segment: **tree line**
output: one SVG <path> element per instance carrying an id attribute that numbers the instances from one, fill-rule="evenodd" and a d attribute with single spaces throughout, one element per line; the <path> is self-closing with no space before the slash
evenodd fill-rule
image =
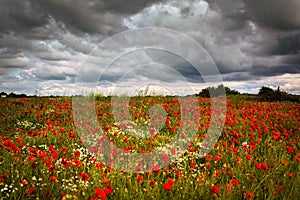
<path id="1" fill-rule="evenodd" d="M 267 86 L 262 86 L 259 90 L 258 94 L 257 95 L 253 94 L 242 94 L 236 90 L 232 89 L 221 84 L 216 87 L 208 87 L 203 89 L 198 93 L 195 95 L 200 97 L 207 98 L 216 97 L 224 95 L 229 96 L 246 95 L 254 97 L 255 100 L 262 101 L 267 101 L 271 102 L 276 101 L 285 101 L 300 102 L 300 96 L 298 95 L 289 94 L 289 93 L 283 90 L 282 91 L 278 85 L 277 89 L 273 89 Z M 28 96 L 25 94 L 16 94 L 12 92 L 8 94 L 4 92 L 0 92 L 0 97 L 17 98 L 36 97 L 37 95 L 32 96 Z M 54 97 L 52 95 L 48 97 Z"/>
<path id="2" fill-rule="evenodd" d="M 252 94 L 251 95 L 256 97 L 255 99 L 259 101 L 267 101 L 271 102 L 276 101 L 287 101 L 300 102 L 300 98 L 299 95 L 295 95 L 287 93 L 286 91 L 280 90 L 280 86 L 277 87 L 277 89 L 273 89 L 267 86 L 262 86 L 259 90 L 258 94 L 256 95 Z M 205 98 L 215 97 L 224 95 L 229 96 L 238 95 L 242 95 L 237 90 L 233 90 L 228 87 L 226 87 L 222 84 L 215 87 L 208 87 L 203 89 L 197 94 L 195 95 Z M 246 95 L 250 95 L 251 94 L 246 94 Z"/>

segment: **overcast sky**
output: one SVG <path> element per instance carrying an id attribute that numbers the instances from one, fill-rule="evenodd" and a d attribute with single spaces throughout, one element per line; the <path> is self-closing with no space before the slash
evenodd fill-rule
<path id="1" fill-rule="evenodd" d="M 160 37 L 154 34 L 154 38 L 145 34 L 145 41 L 135 45 L 136 49 L 124 39 L 110 42 L 111 46 L 101 46 L 103 42 L 125 31 L 148 27 L 159 27 L 174 30 L 187 35 L 205 49 L 216 65 L 221 75 L 224 85 L 241 92 L 256 93 L 262 85 L 273 86 L 278 86 L 291 93 L 300 94 L 300 0 L 294 0 L 148 0 L 45 0 L 41 1 L 27 0 L 0 0 L 0 91 L 33 94 L 36 90 L 42 95 L 68 95 L 78 92 L 78 85 L 82 86 L 81 92 L 90 90 L 107 94 L 112 93 L 116 89 L 121 93 L 125 93 L 131 90 L 138 90 L 148 85 L 157 93 L 187 94 L 191 92 L 187 87 L 199 91 L 205 86 L 203 77 L 193 67 L 188 59 L 180 56 L 173 52 L 160 50 L 140 50 L 145 45 L 149 45 L 149 41 L 160 44 L 164 42 L 184 48 L 189 56 L 194 49 L 181 43 L 176 35 L 167 35 Z M 110 66 L 106 66 L 111 59 L 115 60 Z M 90 81 L 100 80 L 97 84 Z"/>

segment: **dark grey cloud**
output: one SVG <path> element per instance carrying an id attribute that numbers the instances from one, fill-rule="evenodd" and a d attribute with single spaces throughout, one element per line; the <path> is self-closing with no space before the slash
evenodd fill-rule
<path id="1" fill-rule="evenodd" d="M 146 7 L 148 7 L 156 3 L 162 2 L 165 0 L 150 0 L 152 1 L 146 0 L 131 0 L 127 1 L 121 0 L 102 0 L 100 1 L 94 1 L 98 10 L 103 10 L 114 13 L 125 14 L 133 14 L 137 13 Z"/>
<path id="2" fill-rule="evenodd" d="M 21 31 L 24 32 L 36 27 L 42 26 L 46 23 L 47 19 L 47 16 L 43 13 L 38 10 L 35 3 L 30 1 L 16 0 L 0 0 L 0 32 L 16 31 L 17 32 Z"/>
<path id="3" fill-rule="evenodd" d="M 37 6 L 41 12 L 45 13 L 49 16 L 53 17 L 54 19 L 63 23 L 64 25 L 79 31 L 93 33 L 103 33 L 107 34 L 115 29 L 120 26 L 119 17 L 114 15 L 107 12 L 104 12 L 100 10 L 98 11 L 89 6 L 89 2 L 76 0 L 46 0 L 44 1 L 40 1 Z"/>
<path id="4" fill-rule="evenodd" d="M 128 1 L 116 0 L 90 0 L 86 1 L 76 0 L 45 0 L 41 1 L 29 0 L 1 0 L 0 15 L 0 32 L 14 31 L 17 32 L 25 32 L 32 31 L 33 36 L 45 35 L 42 33 L 46 30 L 40 30 L 37 28 L 42 27 L 52 19 L 62 23 L 75 31 L 78 30 L 82 32 L 107 34 L 111 33 L 115 33 L 123 29 L 121 23 L 122 17 L 139 12 L 146 7 L 161 1 L 157 0 L 152 1 L 144 0 L 132 0 Z"/>
<path id="5" fill-rule="evenodd" d="M 6 76 L 12 73 L 15 75 L 19 68 L 26 69 L 21 75 L 25 77 L 34 78 L 41 80 L 65 80 L 69 75 L 64 73 L 63 67 L 76 67 L 85 59 L 84 54 L 89 54 L 92 49 L 106 37 L 113 33 L 116 33 L 124 29 L 122 22 L 123 17 L 138 12 L 144 8 L 159 1 L 148 1 L 144 0 L 138 1 L 107 1 L 91 0 L 87 1 L 71 0 L 46 0 L 42 1 L 24 0 L 0 0 L 0 69 L 0 78 L 7 78 L 14 79 L 14 76 Z M 53 66 L 56 70 L 55 72 L 48 66 Z"/>
<path id="6" fill-rule="evenodd" d="M 83 81 L 89 84 L 90 79 L 94 80 L 97 73 L 102 74 L 104 66 L 96 58 L 113 56 L 119 52 L 106 52 L 100 51 L 90 55 L 91 51 L 102 41 L 114 34 L 129 29 L 148 27 L 161 27 L 174 29 L 190 36 L 205 48 L 216 64 L 225 81 L 232 82 L 251 82 L 253 88 L 265 78 L 269 80 L 277 79 L 291 91 L 298 90 L 291 81 L 297 80 L 300 63 L 300 0 L 189 0 L 185 1 L 175 0 L 82 0 L 0 0 L 0 87 L 9 90 L 29 91 L 39 87 L 47 91 L 59 91 L 73 82 L 79 67 L 85 67 L 87 75 Z M 194 84 L 203 83 L 201 75 L 184 59 L 172 54 L 148 52 L 148 57 L 162 65 L 149 67 L 134 68 L 134 62 L 139 63 L 135 57 L 127 56 L 103 76 L 103 81 L 109 85 L 114 83 L 123 78 L 129 83 L 134 83 L 133 78 L 145 83 L 150 77 L 159 81 L 180 85 L 176 73 L 180 74 L 188 81 Z M 122 75 L 130 70 L 131 74 L 126 77 Z M 127 48 L 125 44 L 115 49 Z M 87 56 L 91 56 L 88 60 L 82 65 Z M 289 80 L 283 81 L 287 76 Z M 163 68 L 164 65 L 171 68 Z M 141 56 L 140 60 L 146 59 Z M 25 88 L 26 83 L 30 85 Z"/>
<path id="7" fill-rule="evenodd" d="M 287 30 L 296 29 L 300 28 L 300 11 L 299 13 L 300 5 L 300 0 L 244 0 L 247 10 L 249 10 L 254 20 L 264 25 L 271 27 L 275 29 L 280 29 Z"/>
<path id="8" fill-rule="evenodd" d="M 290 66 L 291 65 L 299 65 L 300 61 L 300 51 L 298 54 L 294 55 L 286 56 L 283 60 L 283 61 L 285 64 Z"/>
<path id="9" fill-rule="evenodd" d="M 272 49 L 272 55 L 294 55 L 300 53 L 300 31 L 299 33 L 282 37 L 280 37 L 276 40 L 278 40 L 278 45 Z"/>
<path id="10" fill-rule="evenodd" d="M 232 73 L 246 72 L 249 70 L 247 69 L 242 69 L 244 68 L 238 69 L 231 68 L 233 67 L 225 64 L 227 63 L 217 62 L 216 61 L 216 66 L 217 66 L 219 71 L 222 75 Z"/>
<path id="11" fill-rule="evenodd" d="M 172 71 L 178 73 L 181 77 L 187 81 L 194 83 L 202 83 L 204 82 L 203 78 L 200 73 L 189 61 L 182 57 L 171 52 L 161 50 L 147 49 L 146 54 L 155 62 L 164 66 L 168 66 Z M 177 81 L 173 78 L 167 78 L 166 75 L 171 72 L 167 71 L 158 71 L 157 76 L 161 81 L 166 81 L 173 82 Z"/>
<path id="12" fill-rule="evenodd" d="M 245 11 L 244 4 L 242 0 L 225 0 L 227 1 L 221 0 L 206 0 L 210 5 L 211 8 L 221 14 L 222 16 L 221 21 L 223 22 L 219 25 L 227 31 L 231 31 L 240 30 L 246 27 L 247 25 L 247 20 L 249 20 L 249 13 Z"/>
<path id="13" fill-rule="evenodd" d="M 251 73 L 247 72 L 231 72 L 233 73 L 228 73 L 223 75 L 223 81 L 228 82 L 232 82 L 237 81 L 235 82 L 240 82 L 244 81 L 242 82 L 248 81 L 259 80 L 262 78 L 258 76 L 253 76 Z"/>
<path id="14" fill-rule="evenodd" d="M 251 74 L 255 76 L 261 76 L 259 77 L 270 76 L 276 76 L 288 73 L 289 74 L 299 74 L 300 72 L 300 65 L 296 66 L 253 66 L 251 70 Z"/>

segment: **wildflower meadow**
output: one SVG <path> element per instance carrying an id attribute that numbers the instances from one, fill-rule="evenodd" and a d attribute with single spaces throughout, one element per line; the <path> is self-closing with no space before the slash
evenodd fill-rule
<path id="1" fill-rule="evenodd" d="M 154 127 L 147 132 L 147 137 L 140 137 L 145 133 L 141 130 L 137 130 L 128 122 L 120 124 L 120 119 L 116 119 L 112 112 L 111 97 L 102 97 L 93 102 L 92 106 L 96 113 L 97 127 L 89 126 L 89 122 L 84 122 L 74 118 L 74 112 L 71 97 L 60 97 L 0 98 L 0 199 L 102 199 L 236 199 L 300 199 L 300 104 L 295 102 L 259 102 L 238 97 L 226 99 L 226 109 L 223 122 L 224 126 L 218 139 L 209 153 L 201 157 L 201 141 L 210 136 L 207 132 L 211 119 L 211 98 L 195 98 L 200 110 L 192 109 L 187 112 L 199 117 L 198 121 L 192 123 L 197 125 L 196 135 L 192 142 L 188 143 L 186 153 L 163 167 L 151 162 L 151 170 L 145 171 L 141 170 L 137 167 L 134 172 L 122 171 L 100 161 L 101 154 L 107 156 L 107 160 L 112 162 L 118 151 L 113 148 L 97 147 L 97 140 L 105 140 L 125 151 L 131 153 L 143 153 L 154 152 L 157 148 L 168 145 L 174 138 L 182 125 L 181 116 L 183 112 L 177 97 L 169 96 L 138 96 L 130 98 L 127 108 L 131 120 L 137 127 L 147 126 Z M 79 123 L 88 132 L 94 134 L 96 139 L 95 144 L 87 146 L 76 127 Z M 162 164 L 170 161 L 170 156 L 178 153 L 176 148 L 171 148 L 169 154 L 165 154 L 160 158 Z M 162 115 L 151 115 L 151 109 L 154 105 L 159 105 L 164 111 Z M 106 137 L 96 137 L 100 129 Z M 179 136 L 184 139 L 183 133 Z"/>

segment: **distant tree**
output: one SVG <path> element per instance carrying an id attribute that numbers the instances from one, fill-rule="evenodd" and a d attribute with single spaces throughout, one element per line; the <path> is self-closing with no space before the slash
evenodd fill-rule
<path id="1" fill-rule="evenodd" d="M 27 95 L 25 94 L 18 94 L 18 97 L 21 98 L 27 97 Z"/>
<path id="2" fill-rule="evenodd" d="M 238 91 L 230 89 L 229 87 L 225 87 L 223 86 L 225 85 L 221 84 L 216 87 L 208 87 L 201 90 L 197 96 L 200 96 L 205 98 L 221 96 L 222 95 L 236 95 L 241 94 Z"/>
<path id="3" fill-rule="evenodd" d="M 285 91 L 281 91 L 279 85 L 276 90 L 275 90 L 271 88 L 266 86 L 262 86 L 258 94 L 258 98 L 263 101 L 286 101 L 291 99 L 292 95 L 290 95 L 286 92 Z"/>
<path id="4" fill-rule="evenodd" d="M 213 87 L 210 92 L 211 92 L 211 97 L 215 97 L 219 96 L 226 95 L 225 90 L 225 88 L 223 84 L 218 85 L 216 88 Z"/>
<path id="5" fill-rule="evenodd" d="M 258 95 L 269 95 L 275 92 L 274 91 L 274 90 L 269 87 L 265 86 L 262 86 L 259 91 Z"/>
<path id="6" fill-rule="evenodd" d="M 13 92 L 10 93 L 10 95 L 9 93 L 7 97 L 14 98 L 23 98 L 28 96 L 25 94 L 16 94 Z"/>
<path id="7" fill-rule="evenodd" d="M 233 90 L 228 87 L 225 87 L 226 96 L 227 95 L 237 95 L 241 93 L 236 90 Z"/>
<path id="8" fill-rule="evenodd" d="M 13 98 L 17 96 L 16 95 L 14 92 L 10 92 L 12 93 L 8 94 L 8 98 L 9 97 Z"/>
<path id="9" fill-rule="evenodd" d="M 209 88 L 205 88 L 201 90 L 197 95 L 198 96 L 206 98 L 209 98 L 210 97 Z"/>
<path id="10" fill-rule="evenodd" d="M 215 87 L 208 87 L 201 90 L 197 95 L 198 96 L 206 98 L 215 97 L 225 95 L 225 89 L 223 84 L 222 84 Z"/>

